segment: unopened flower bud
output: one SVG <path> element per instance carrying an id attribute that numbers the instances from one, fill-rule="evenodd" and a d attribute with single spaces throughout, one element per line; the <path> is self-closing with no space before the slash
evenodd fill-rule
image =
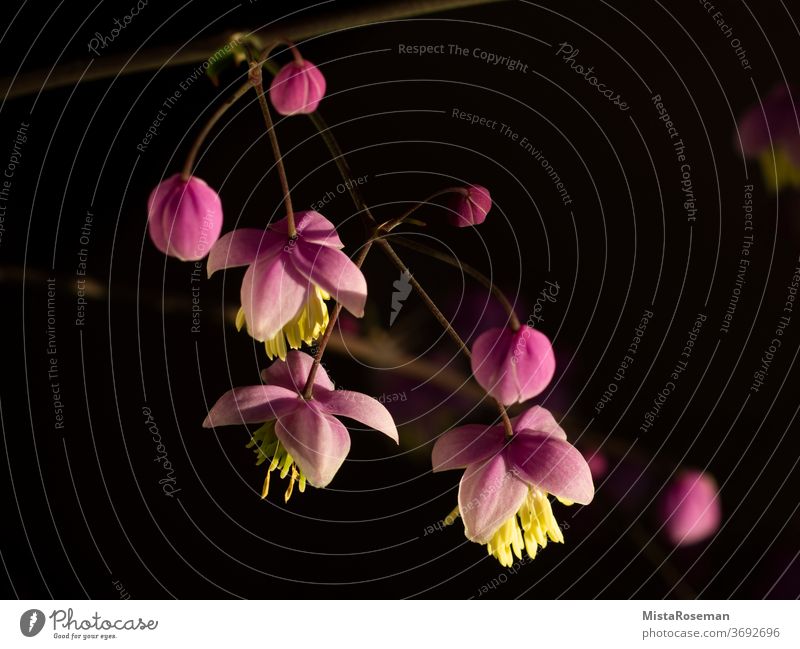
<path id="1" fill-rule="evenodd" d="M 455 198 L 451 201 L 449 219 L 451 224 L 458 227 L 467 227 L 481 224 L 485 219 L 488 212 L 491 208 L 492 203 L 489 191 L 483 186 L 473 185 L 465 189 L 465 193 L 458 193 Z"/>
<path id="2" fill-rule="evenodd" d="M 204 258 L 220 235 L 223 219 L 221 202 L 218 194 L 202 180 L 193 176 L 185 181 L 179 173 L 161 182 L 151 193 L 148 202 L 148 229 L 151 239 L 156 247 L 165 254 L 186 261 L 196 261 Z"/>
<path id="3" fill-rule="evenodd" d="M 277 112 L 283 115 L 308 114 L 316 110 L 325 93 L 326 83 L 324 76 L 314 64 L 306 60 L 292 62 L 285 65 L 274 78 L 270 87 L 270 98 Z"/>

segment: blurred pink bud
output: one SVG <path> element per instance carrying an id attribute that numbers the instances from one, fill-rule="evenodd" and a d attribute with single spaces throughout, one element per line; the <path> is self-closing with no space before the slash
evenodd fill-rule
<path id="1" fill-rule="evenodd" d="M 306 60 L 294 61 L 285 65 L 274 78 L 270 87 L 270 98 L 277 112 L 283 115 L 306 114 L 314 112 L 317 108 L 325 93 L 326 83 L 324 76 L 314 64 Z"/>
<path id="2" fill-rule="evenodd" d="M 481 224 L 485 219 L 492 205 L 490 194 L 486 188 L 477 185 L 473 185 L 464 190 L 464 194 L 459 192 L 453 200 L 450 206 L 451 211 L 449 216 L 449 220 L 452 225 L 459 227 L 467 227 Z"/>
<path id="3" fill-rule="evenodd" d="M 676 545 L 689 545 L 706 540 L 718 530 L 721 520 L 721 509 L 717 483 L 711 475 L 697 470 L 686 470 L 675 478 L 662 493 L 659 505 L 659 511 L 664 524 L 664 529 L 670 541 Z"/>
<path id="4" fill-rule="evenodd" d="M 600 450 L 594 447 L 587 447 L 582 449 L 582 453 L 588 464 L 593 478 L 596 482 L 601 479 L 607 473 L 609 464 L 606 455 Z"/>
<path id="5" fill-rule="evenodd" d="M 222 228 L 223 218 L 221 202 L 218 194 L 201 179 L 194 177 L 184 180 L 179 173 L 161 182 L 151 193 L 148 202 L 148 232 L 155 246 L 164 254 L 175 257 L 183 261 L 196 261 L 205 258 L 211 247 L 218 239 Z"/>
<path id="6" fill-rule="evenodd" d="M 490 329 L 480 335 L 473 343 L 471 361 L 473 374 L 480 385 L 492 396 L 505 405 L 523 402 L 541 393 L 551 381 L 555 371 L 555 358 L 551 343 L 546 335 L 524 324 L 516 331 L 509 327 L 503 327 Z"/>

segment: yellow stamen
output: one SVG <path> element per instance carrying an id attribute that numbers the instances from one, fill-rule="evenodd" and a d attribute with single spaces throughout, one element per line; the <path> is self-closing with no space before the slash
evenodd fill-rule
<path id="1" fill-rule="evenodd" d="M 263 485 L 261 498 L 264 499 L 267 497 L 269 491 L 270 479 L 271 471 L 267 471 L 267 473 Z"/>
<path id="2" fill-rule="evenodd" d="M 458 505 L 443 519 L 443 524 L 446 526 L 453 524 L 460 514 Z"/>
<path id="3" fill-rule="evenodd" d="M 800 187 L 800 167 L 794 164 L 787 154 L 781 149 L 774 149 L 774 157 L 771 149 L 761 154 L 759 159 L 765 184 L 769 190 L 773 193 L 784 187 L 794 186 L 795 187 Z"/>
<path id="4" fill-rule="evenodd" d="M 563 543 L 564 539 L 562 531 L 554 517 L 547 493 L 536 487 L 531 487 L 519 510 L 500 525 L 486 545 L 488 553 L 493 556 L 505 567 L 512 567 L 514 555 L 518 560 L 522 558 L 523 547 L 531 559 L 535 558 L 539 546 L 546 547 L 548 538 L 554 542 Z M 572 504 L 567 499 L 560 501 Z"/>
<path id="5" fill-rule="evenodd" d="M 267 355 L 271 360 L 277 357 L 284 361 L 289 349 L 299 349 L 303 343 L 310 345 L 323 334 L 329 323 L 329 317 L 328 308 L 325 301 L 332 298 L 327 292 L 314 285 L 314 290 L 310 292 L 305 303 L 288 323 L 274 336 L 264 342 Z M 243 309 L 239 310 L 236 321 L 238 331 L 247 324 Z"/>

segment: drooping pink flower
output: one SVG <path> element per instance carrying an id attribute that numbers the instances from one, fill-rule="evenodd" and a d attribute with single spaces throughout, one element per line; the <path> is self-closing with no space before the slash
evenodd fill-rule
<path id="1" fill-rule="evenodd" d="M 451 201 L 450 205 L 449 222 L 456 227 L 467 227 L 483 223 L 492 205 L 490 194 L 486 188 L 478 185 L 472 185 L 461 192 L 456 193 Z"/>
<path id="2" fill-rule="evenodd" d="M 722 516 L 718 488 L 715 480 L 710 474 L 695 470 L 685 470 L 669 483 L 660 496 L 659 510 L 666 535 L 673 544 L 681 546 L 694 544 L 706 540 L 718 530 Z"/>
<path id="3" fill-rule="evenodd" d="M 365 394 L 336 389 L 324 369 L 319 367 L 314 379 L 313 398 L 307 401 L 301 396 L 313 362 L 312 357 L 302 352 L 288 352 L 285 362 L 278 360 L 262 372 L 263 384 L 232 389 L 223 395 L 212 408 L 202 425 L 207 428 L 228 425 L 236 425 L 267 422 L 260 430 L 261 453 L 271 461 L 263 489 L 263 497 L 268 493 L 270 472 L 280 467 L 282 478 L 291 470 L 292 477 L 285 499 L 290 496 L 295 481 L 299 481 L 299 487 L 302 492 L 306 482 L 321 489 L 329 484 L 343 463 L 350 449 L 350 436 L 347 429 L 336 417 L 341 416 L 353 419 L 384 434 L 398 443 L 398 433 L 391 414 L 381 403 Z"/>
<path id="4" fill-rule="evenodd" d="M 306 60 L 295 60 L 282 67 L 271 83 L 269 92 L 272 103 L 278 113 L 284 115 L 307 114 L 315 111 L 324 95 L 326 88 L 326 82 L 324 76 L 314 64 Z"/>
<path id="5" fill-rule="evenodd" d="M 287 219 L 280 220 L 265 231 L 248 228 L 237 229 L 223 236 L 212 248 L 207 264 L 209 277 L 219 269 L 248 265 L 241 287 L 241 309 L 237 318 L 237 328 L 246 325 L 251 336 L 264 343 L 269 357 L 286 358 L 287 347 L 298 349 L 304 341 L 308 345 L 323 333 L 328 323 L 328 309 L 324 301 L 332 297 L 357 318 L 363 316 L 367 292 L 366 281 L 360 269 L 340 250 L 343 246 L 332 223 L 315 210 L 295 213 L 297 236 L 293 239 L 289 237 Z"/>
<path id="6" fill-rule="evenodd" d="M 219 237 L 223 221 L 222 207 L 219 195 L 202 180 L 193 176 L 185 181 L 180 174 L 175 174 L 158 184 L 151 193 L 148 200 L 148 232 L 155 246 L 163 253 L 177 258 L 183 261 L 196 261 L 204 258 Z"/>
<path id="7" fill-rule="evenodd" d="M 516 331 L 509 327 L 492 328 L 481 334 L 475 341 L 472 348 L 471 362 L 473 374 L 481 386 L 492 396 L 505 405 L 523 402 L 539 394 L 547 387 L 555 372 L 555 356 L 550 342 L 546 335 L 526 325 L 523 325 Z"/>
<path id="8" fill-rule="evenodd" d="M 800 95 L 795 89 L 784 84 L 775 87 L 764 100 L 748 109 L 739 120 L 738 131 L 743 152 L 745 156 L 759 161 L 767 187 L 774 192 L 785 186 L 800 186 L 800 128 L 797 124 L 800 120 Z M 735 139 L 737 148 L 740 140 Z"/>
<path id="9" fill-rule="evenodd" d="M 505 566 L 513 565 L 513 555 L 520 559 L 523 546 L 531 558 L 535 557 L 537 546 L 545 547 L 548 537 L 554 542 L 563 542 L 563 534 L 553 515 L 548 493 L 567 505 L 574 503 L 588 504 L 593 500 L 594 488 L 589 467 L 580 452 L 566 441 L 566 435 L 548 411 L 536 405 L 511 421 L 514 433 L 510 439 L 506 438 L 503 426 L 465 425 L 446 432 L 435 443 L 432 454 L 432 464 L 435 472 L 466 467 L 459 486 L 458 511 L 464 522 L 466 537 L 472 541 L 487 545 L 487 550 Z"/>

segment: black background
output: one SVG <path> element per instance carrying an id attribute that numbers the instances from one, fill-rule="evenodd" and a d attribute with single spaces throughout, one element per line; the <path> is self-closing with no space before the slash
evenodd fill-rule
<path id="1" fill-rule="evenodd" d="M 144 154 L 135 149 L 163 103 L 195 69 L 193 63 L 7 99 L 1 107 L 0 164 L 10 154 L 20 122 L 31 123 L 15 174 L 0 248 L 2 307 L 2 549 L 4 597 L 117 598 L 116 581 L 134 598 L 472 597 L 503 573 L 503 584 L 483 597 L 797 597 L 798 585 L 797 355 L 800 314 L 795 315 L 760 393 L 749 388 L 774 331 L 800 250 L 797 196 L 766 193 L 757 165 L 745 162 L 734 144 L 736 117 L 776 83 L 797 78 L 798 16 L 781 3 L 729 2 L 720 7 L 753 66 L 744 71 L 724 34 L 698 2 L 499 3 L 321 35 L 298 45 L 327 77 L 328 93 L 321 107 L 357 176 L 369 174 L 362 191 L 377 216 L 387 218 L 443 186 L 474 181 L 490 188 L 496 206 L 478 230 L 449 229 L 443 211 L 429 208 L 424 236 L 495 277 L 527 316 L 547 279 L 561 286 L 557 301 L 546 305 L 540 328 L 552 338 L 559 360 L 557 378 L 537 401 L 555 409 L 578 446 L 603 445 L 613 468 L 590 506 L 555 511 L 569 526 L 566 545 L 550 547 L 512 576 L 463 536 L 462 525 L 426 534 L 455 504 L 458 473 L 430 474 L 430 442 L 456 420 L 488 421 L 494 413 L 465 394 L 435 393 L 384 369 L 370 370 L 346 354 L 330 351 L 324 363 L 336 384 L 377 396 L 401 393 L 406 401 L 388 404 L 400 427 L 400 449 L 373 432 L 354 430 L 351 456 L 329 488 L 298 494 L 285 507 L 277 485 L 267 502 L 258 499 L 264 467 L 256 467 L 243 429 L 205 430 L 200 425 L 211 403 L 231 386 L 254 383 L 267 361 L 262 349 L 223 318 L 223 306 L 237 308 L 240 270 L 201 282 L 201 334 L 191 334 L 192 265 L 165 258 L 146 239 L 146 198 L 159 179 L 178 171 L 194 134 L 244 70 L 226 72 L 218 89 L 202 76 L 178 100 Z M 203 150 L 197 173 L 221 192 L 226 216 L 225 228 L 264 225 L 280 211 L 280 192 L 260 114 L 251 94 L 224 118 Z M 85 57 L 87 42 L 136 4 L 122 0 L 91 11 L 76 1 L 53 11 L 43 3 L 9 6 L 1 55 L 4 77 Z M 151 1 L 99 58 L 157 45 L 180 47 L 191 38 L 262 25 L 304 5 L 259 3 L 169 6 Z M 346 326 L 371 338 L 376 349 L 393 346 L 445 362 L 467 376 L 468 366 L 413 294 L 385 338 L 396 271 L 375 251 L 364 264 L 371 292 L 366 319 Z M 674 551 L 660 532 L 652 503 L 667 479 L 685 465 L 708 469 L 722 486 L 723 528 L 710 542 Z M 277 123 L 296 206 L 306 208 L 342 181 L 309 120 L 296 116 Z M 458 321 L 469 338 L 490 321 L 474 313 L 475 285 L 452 269 L 409 252 L 403 254 L 418 280 L 453 314 L 466 290 Z M 742 296 L 728 334 L 719 330 L 736 278 L 743 228 L 743 185 L 755 184 L 755 242 Z M 451 117 L 454 107 L 505 123 L 544 152 L 574 199 L 565 207 L 545 172 L 525 150 L 499 133 Z M 698 207 L 697 221 L 689 225 L 682 203 L 679 165 L 650 98 L 660 94 L 686 145 Z M 699 311 L 708 317 L 688 366 L 653 429 L 639 431 L 643 415 L 664 385 Z M 65 427 L 55 429 L 47 355 L 47 277 L 56 279 L 56 338 Z M 594 411 L 646 308 L 655 312 L 632 371 L 601 415 Z M 528 73 L 491 66 L 471 56 L 398 54 L 399 44 L 440 44 L 477 48 L 527 62 Z M 581 48 L 578 58 L 629 103 L 627 113 L 613 106 L 555 55 L 560 41 Z M 340 192 L 325 208 L 353 255 L 364 236 L 348 195 Z M 166 498 L 142 407 L 152 409 L 181 492 Z M 88 247 L 88 273 L 97 288 L 82 326 L 75 326 L 78 250 Z M 89 246 L 79 244 L 86 211 L 94 215 Z M 344 11 L 355 3 L 337 2 L 305 12 Z"/>

